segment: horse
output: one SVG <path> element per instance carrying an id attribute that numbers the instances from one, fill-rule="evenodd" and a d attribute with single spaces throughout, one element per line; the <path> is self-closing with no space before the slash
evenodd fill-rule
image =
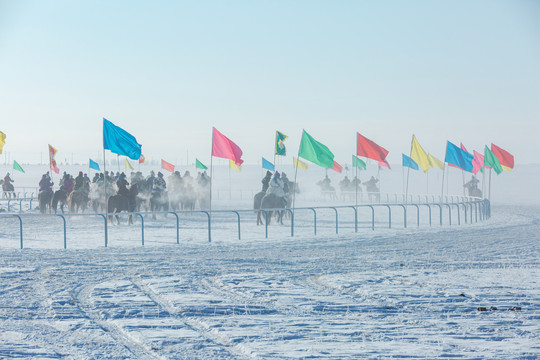
<path id="1" fill-rule="evenodd" d="M 262 198 L 261 203 L 261 209 L 278 209 L 285 208 L 287 202 L 284 197 L 280 197 L 274 194 L 267 194 Z M 278 223 L 283 224 L 283 211 L 277 210 L 266 210 L 267 215 L 266 219 L 268 224 L 270 224 L 272 215 L 274 211 L 276 211 L 278 219 L 277 218 Z"/>
<path id="2" fill-rule="evenodd" d="M 104 188 L 102 183 L 91 183 L 89 192 L 88 197 L 89 197 L 89 201 L 94 212 L 97 213 L 99 209 L 100 210 L 104 211 L 105 209 L 104 203 L 105 204 Z"/>
<path id="3" fill-rule="evenodd" d="M 468 191 L 469 196 L 472 197 L 482 198 L 482 192 L 477 186 L 478 180 L 474 179 L 471 180 L 463 185 Z"/>
<path id="4" fill-rule="evenodd" d="M 52 207 L 54 211 L 55 215 L 57 212 L 57 208 L 58 204 L 60 204 L 60 208 L 62 212 L 63 215 L 64 213 L 64 205 L 67 205 L 67 194 L 62 190 L 57 190 L 54 194 L 52 200 Z"/>
<path id="5" fill-rule="evenodd" d="M 187 184 L 183 189 L 183 191 L 180 197 L 180 202 L 182 211 L 183 210 L 189 210 L 193 211 L 195 209 L 195 205 L 197 200 L 197 195 L 194 188 L 192 184 Z"/>
<path id="6" fill-rule="evenodd" d="M 3 193 L 2 196 L 4 198 L 17 198 L 16 193 L 15 193 L 13 184 L 9 183 L 9 184 L 4 183 L 3 179 L 2 181 L 1 179 Z"/>
<path id="7" fill-rule="evenodd" d="M 85 190 L 79 189 L 71 192 L 68 197 L 68 203 L 69 211 L 77 213 L 80 208 L 82 213 L 85 211 L 87 207 L 89 199 L 88 194 Z"/>
<path id="8" fill-rule="evenodd" d="M 368 193 L 369 201 L 372 202 L 374 198 L 376 202 L 380 202 L 380 191 L 376 184 L 379 181 L 373 177 L 371 179 L 363 184 L 366 188 L 366 190 Z"/>
<path id="9" fill-rule="evenodd" d="M 38 195 L 38 201 L 39 205 L 40 213 L 43 214 L 45 213 L 47 208 L 48 208 L 48 212 L 51 213 L 51 204 L 53 197 L 54 193 L 51 191 L 40 191 Z"/>
<path id="10" fill-rule="evenodd" d="M 262 191 L 255 194 L 254 199 L 254 209 L 257 210 L 261 209 L 262 201 L 262 200 L 266 194 L 267 193 Z M 261 211 L 257 211 L 257 225 L 263 225 L 261 213 L 263 212 Z"/>
<path id="11" fill-rule="evenodd" d="M 131 213 L 136 210 L 137 202 L 138 188 L 136 184 L 132 184 L 130 188 L 127 196 L 122 194 L 117 194 L 109 197 L 107 204 L 107 212 L 109 213 L 108 217 L 109 223 L 113 224 L 113 216 L 116 217 L 117 223 L 120 224 L 119 215 L 118 215 L 121 211 L 125 211 L 129 212 L 128 219 L 128 223 L 129 225 L 133 224 L 132 217 Z"/>
<path id="12" fill-rule="evenodd" d="M 160 211 L 168 211 L 169 206 L 168 195 L 166 191 L 155 191 L 151 193 L 150 202 L 150 210 L 151 212 Z M 156 218 L 155 213 L 153 216 L 154 220 Z"/>

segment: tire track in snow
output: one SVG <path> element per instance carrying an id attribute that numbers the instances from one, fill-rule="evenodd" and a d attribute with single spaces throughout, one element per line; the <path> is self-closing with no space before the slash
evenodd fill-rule
<path id="1" fill-rule="evenodd" d="M 259 359 L 259 357 L 254 354 L 252 350 L 247 347 L 243 344 L 236 344 L 226 335 L 220 332 L 216 329 L 211 329 L 211 326 L 205 322 L 192 316 L 186 316 L 184 311 L 181 307 L 176 306 L 165 297 L 153 290 L 150 286 L 140 279 L 133 278 L 129 280 L 156 304 L 167 311 L 172 316 L 181 320 L 190 329 L 198 333 L 203 337 L 219 346 L 232 355 L 236 357 L 242 356 L 240 357 L 251 359 Z"/>

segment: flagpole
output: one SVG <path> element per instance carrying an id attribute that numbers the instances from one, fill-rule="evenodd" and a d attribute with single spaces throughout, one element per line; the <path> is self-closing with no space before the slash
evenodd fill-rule
<path id="1" fill-rule="evenodd" d="M 276 156 L 277 148 L 276 150 L 277 142 L 277 130 L 275 135 L 274 154 L 274 171 L 277 171 Z"/>
<path id="2" fill-rule="evenodd" d="M 103 182 L 104 186 L 104 190 L 105 202 L 104 200 L 105 215 L 106 219 L 107 219 L 108 215 L 107 192 L 107 179 L 105 175 L 106 173 L 106 164 L 105 143 L 105 137 L 104 130 L 105 122 L 105 118 L 103 118 L 103 125 L 102 130 L 103 134 L 103 168 L 104 180 Z M 107 220 L 105 220 L 105 247 L 107 247 L 108 239 L 108 233 Z"/>
<path id="3" fill-rule="evenodd" d="M 293 210 L 293 216 L 292 218 L 294 219 L 295 204 L 297 185 L 297 181 L 298 165 L 299 157 L 300 147 L 302 143 L 303 135 L 305 130 L 303 128 L 302 136 L 298 150 L 296 161 L 297 161 L 296 166 L 294 166 L 294 156 L 293 159 L 293 167 L 295 167 L 294 187 L 293 195 L 293 199 L 292 203 L 293 207 L 292 212 Z"/>
<path id="4" fill-rule="evenodd" d="M 442 204 L 443 200 L 444 188 L 444 184 L 446 168 L 446 159 L 448 147 L 448 141 L 447 144 L 445 152 L 443 171 L 442 184 L 441 193 L 441 197 L 440 201 Z"/>
<path id="5" fill-rule="evenodd" d="M 209 212 L 209 221 L 208 225 L 209 237 L 209 243 L 211 240 L 211 221 L 212 201 L 212 193 L 213 173 L 213 149 L 214 137 L 215 127 L 213 127 L 212 132 L 212 144 L 211 157 L 210 178 L 210 191 Z"/>
<path id="6" fill-rule="evenodd" d="M 489 187 L 488 200 L 491 201 L 491 178 L 492 170 L 490 167 L 489 178 Z"/>
<path id="7" fill-rule="evenodd" d="M 409 180 L 410 168 L 412 159 L 411 154 L 412 156 L 412 151 L 413 141 L 415 137 L 414 133 L 413 136 L 411 140 L 411 147 L 409 157 L 409 164 L 407 172 L 406 188 L 405 197 L 405 204 L 407 204 L 408 200 L 408 192 Z"/>
<path id="8" fill-rule="evenodd" d="M 355 156 L 355 160 L 353 163 L 353 168 L 354 166 L 355 168 L 355 176 L 354 182 L 355 190 L 355 209 L 357 209 L 358 205 L 358 167 L 355 167 L 355 163 L 354 162 L 357 160 Z"/>

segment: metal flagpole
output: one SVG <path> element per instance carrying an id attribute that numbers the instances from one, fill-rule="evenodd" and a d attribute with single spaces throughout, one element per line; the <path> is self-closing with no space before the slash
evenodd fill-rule
<path id="1" fill-rule="evenodd" d="M 446 159 L 448 146 L 448 142 L 447 141 L 447 146 L 445 152 L 443 171 L 442 184 L 441 193 L 441 197 L 440 202 L 444 201 L 443 200 L 444 188 L 444 184 L 446 168 Z"/>
<path id="2" fill-rule="evenodd" d="M 303 135 L 305 130 L 303 129 L 301 141 L 299 146 L 297 155 L 296 159 L 297 163 L 295 165 L 294 162 L 294 156 L 293 159 L 293 165 L 295 168 L 294 186 L 293 197 L 292 205 L 293 209 L 292 208 L 293 213 L 293 217 L 294 219 L 295 203 L 297 185 L 297 181 L 298 165 L 299 157 L 300 147 L 302 143 Z"/>
<path id="3" fill-rule="evenodd" d="M 490 167 L 489 178 L 489 189 L 488 200 L 491 201 L 491 178 L 492 170 Z"/>
<path id="4" fill-rule="evenodd" d="M 215 127 L 213 127 L 212 130 L 212 143 L 211 158 L 210 179 L 210 187 L 209 216 L 209 222 L 208 226 L 209 236 L 209 243 L 211 240 L 211 221 L 212 201 L 212 194 L 213 174 L 213 146 Z"/>
<path id="5" fill-rule="evenodd" d="M 408 192 L 409 178 L 411 163 L 412 159 L 411 157 L 414 135 L 413 133 L 413 137 L 411 140 L 411 148 L 409 157 L 409 161 L 407 173 L 406 189 L 405 196 L 405 203 L 409 202 L 408 201 Z"/>
<path id="6" fill-rule="evenodd" d="M 103 126 L 102 130 L 103 134 L 103 167 L 104 181 L 103 180 L 104 191 L 105 200 L 104 202 L 105 214 L 106 220 L 108 217 L 108 212 L 107 189 L 107 179 L 105 175 L 106 173 L 106 165 L 105 144 L 105 136 L 104 132 L 105 118 L 103 118 Z M 105 247 L 107 247 L 108 237 L 108 227 L 105 225 Z M 104 223 L 107 224 L 107 219 Z"/>
<path id="7" fill-rule="evenodd" d="M 355 179 L 352 181 L 354 181 L 355 191 L 355 208 L 359 207 L 358 206 L 358 168 L 357 163 L 355 165 L 355 163 L 357 160 L 356 156 L 353 163 L 353 167 L 355 167 Z"/>
<path id="8" fill-rule="evenodd" d="M 274 153 L 274 171 L 277 171 L 276 157 L 277 149 L 277 132 L 276 130 L 275 141 L 274 148 L 275 146 Z"/>

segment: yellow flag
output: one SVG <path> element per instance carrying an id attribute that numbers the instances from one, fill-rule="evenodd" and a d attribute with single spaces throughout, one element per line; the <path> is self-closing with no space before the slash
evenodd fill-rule
<path id="1" fill-rule="evenodd" d="M 6 135 L 4 133 L 0 131 L 0 154 L 2 154 L 3 147 L 5 144 Z"/>
<path id="2" fill-rule="evenodd" d="M 229 160 L 229 164 L 230 168 L 238 172 L 241 172 L 242 167 L 238 165 L 236 165 L 236 164 L 233 160 Z"/>
<path id="3" fill-rule="evenodd" d="M 308 164 L 300 160 L 295 157 L 293 157 L 293 162 L 294 168 L 302 169 L 303 170 L 307 170 L 308 168 Z"/>
<path id="4" fill-rule="evenodd" d="M 428 154 L 428 158 L 431 166 L 433 168 L 440 169 L 444 169 L 444 163 L 436 158 L 430 154 Z"/>
<path id="5" fill-rule="evenodd" d="M 126 159 L 126 168 L 131 170 L 135 170 L 134 169 L 130 163 L 129 162 L 127 158 Z"/>
<path id="6" fill-rule="evenodd" d="M 416 139 L 414 135 L 413 134 L 413 138 L 411 148 L 410 158 L 416 162 L 423 170 L 425 172 L 431 168 L 431 165 L 428 157 L 426 153 L 422 148 Z"/>

